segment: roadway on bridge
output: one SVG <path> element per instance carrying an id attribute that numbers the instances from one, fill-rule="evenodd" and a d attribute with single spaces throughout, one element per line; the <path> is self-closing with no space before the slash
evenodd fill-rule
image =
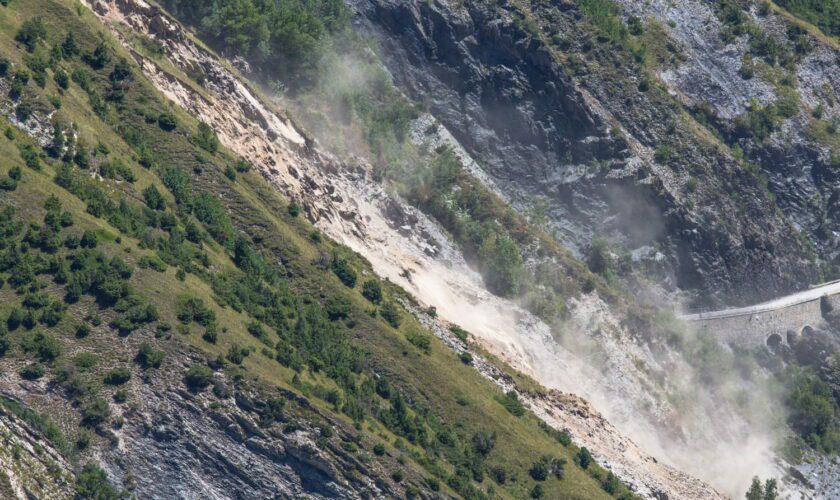
<path id="1" fill-rule="evenodd" d="M 806 290 L 789 295 L 774 299 L 770 301 L 751 306 L 685 315 L 679 317 L 685 320 L 691 321 L 747 315 L 776 310 L 817 299 L 825 295 L 832 295 L 840 293 L 840 281 L 836 281 L 828 283 Z"/>

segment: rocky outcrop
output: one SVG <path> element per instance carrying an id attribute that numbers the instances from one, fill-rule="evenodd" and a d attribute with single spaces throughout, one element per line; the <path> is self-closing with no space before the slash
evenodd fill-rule
<path id="1" fill-rule="evenodd" d="M 758 178 L 746 171 L 693 124 L 682 120 L 679 101 L 655 87 L 645 92 L 639 90 L 644 73 L 627 61 L 633 57 L 621 48 L 594 41 L 578 8 L 567 2 L 533 5 L 533 17 L 510 5 L 495 6 L 485 2 L 353 0 L 359 29 L 378 37 L 385 63 L 401 89 L 426 106 L 478 162 L 504 196 L 520 209 L 528 209 L 538 196 L 550 201 L 550 216 L 562 242 L 582 252 L 594 237 L 611 237 L 629 251 L 650 246 L 660 247 L 667 259 L 657 264 L 669 271 L 677 288 L 695 291 L 710 302 L 754 303 L 804 286 L 817 277 L 813 259 L 786 218 L 780 214 Z M 745 96 L 770 92 L 757 82 L 754 90 L 740 86 L 725 97 L 730 115 L 743 108 Z M 730 74 L 721 72 L 719 86 L 725 88 Z M 673 81 L 703 82 L 694 75 Z M 562 40 L 566 51 L 545 40 Z M 668 145 L 668 153 L 654 154 L 661 145 Z"/>
<path id="2" fill-rule="evenodd" d="M 137 402 L 121 412 L 125 423 L 115 434 L 120 444 L 102 456 L 110 474 L 122 486 L 149 498 L 179 498 L 198 497 L 210 499 L 247 498 L 354 498 L 391 496 L 394 492 L 382 491 L 368 469 L 349 453 L 333 443 L 322 449 L 315 443 L 321 429 L 310 424 L 309 418 L 297 420 L 293 430 L 284 431 L 284 426 L 294 419 L 293 413 L 285 413 L 280 421 L 266 421 L 261 416 L 266 397 L 255 393 L 253 389 L 226 379 L 217 373 L 213 388 L 201 393 L 189 392 L 178 380 L 168 381 L 161 376 L 131 385 Z M 334 442 L 350 438 L 336 425 Z M 322 425 L 333 426 L 328 419 L 324 419 Z M 297 402 L 310 408 L 304 399 Z"/>
<path id="3" fill-rule="evenodd" d="M 380 465 L 366 463 L 340 445 L 359 439 L 337 422 L 313 407 L 308 400 L 288 391 L 271 391 L 254 383 L 229 379 L 222 371 L 215 373 L 212 386 L 202 391 L 190 391 L 176 374 L 184 373 L 188 366 L 206 361 L 186 345 L 168 345 L 170 352 L 162 369 L 138 373 L 122 388 L 131 396 L 125 404 L 109 404 L 110 424 L 91 429 L 92 441 L 73 458 L 81 465 L 93 460 L 103 468 L 114 485 L 141 498 L 267 499 L 272 498 L 392 498 L 399 493 L 381 479 L 387 475 Z M 0 405 L 0 498 L 71 498 L 76 474 L 63 452 L 33 428 Z M 59 425 L 74 432 L 78 420 L 78 410 L 59 384 L 21 380 L 12 361 L 5 359 L 1 362 L 3 397 L 15 401 L 22 408 L 48 410 L 52 417 L 58 415 L 72 425 Z M 128 358 L 142 339 L 132 338 L 119 345 L 121 356 Z M 286 401 L 282 412 L 267 412 L 267 400 L 280 397 Z M 331 429 L 330 438 L 320 438 L 323 426 Z M 135 332 L 134 337 L 153 337 L 152 332 Z M 71 447 L 75 435 L 61 437 Z M 14 492 L 14 496 L 6 496 L 6 489 Z"/>
<path id="4" fill-rule="evenodd" d="M 72 497 L 73 488 L 73 472 L 64 454 L 39 431 L 16 415 L 0 403 L 0 497 L 11 500 L 22 500 L 34 498 L 45 499 L 60 499 Z M 3 393 L 0 397 L 8 399 Z"/>
<path id="5" fill-rule="evenodd" d="M 769 105 L 780 97 L 779 75 L 790 74 L 794 91 L 799 101 L 799 109 L 793 117 L 784 120 L 778 130 L 765 141 L 738 140 L 739 144 L 760 167 L 769 180 L 769 187 L 776 197 L 776 203 L 797 229 L 801 229 L 823 259 L 829 262 L 837 258 L 840 229 L 840 212 L 836 208 L 840 183 L 837 172 L 840 159 L 826 144 L 815 139 L 812 133 L 815 117 L 812 112 L 820 108 L 820 119 L 827 121 L 836 120 L 840 113 L 840 51 L 836 42 L 805 32 L 789 17 L 760 7 L 761 2 L 745 2 L 748 20 L 758 28 L 761 34 L 791 53 L 798 54 L 789 68 L 767 66 L 772 76 L 759 73 L 748 79 L 740 74 L 744 58 L 750 51 L 750 35 L 744 34 L 729 42 L 723 42 L 724 27 L 710 4 L 689 0 L 658 0 L 642 2 L 620 0 L 620 4 L 628 15 L 657 20 L 679 48 L 681 62 L 673 67 L 662 68 L 659 75 L 670 91 L 689 107 L 702 106 L 724 134 L 732 134 L 732 120 L 746 112 L 751 102 Z"/>

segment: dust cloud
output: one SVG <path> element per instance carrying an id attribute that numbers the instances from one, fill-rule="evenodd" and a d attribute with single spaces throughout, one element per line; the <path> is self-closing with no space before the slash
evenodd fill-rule
<path id="1" fill-rule="evenodd" d="M 658 459 L 705 481 L 727 495 L 740 498 L 754 476 L 774 477 L 779 475 L 775 450 L 781 439 L 784 419 L 779 393 L 764 379 L 756 366 L 744 371 L 735 354 L 719 344 L 713 349 L 685 327 L 681 333 L 681 346 L 648 345 L 646 332 L 628 330 L 595 293 L 570 300 L 571 319 L 554 330 L 515 302 L 488 293 L 480 277 L 438 226 L 418 212 L 419 225 L 437 240 L 439 253 L 431 257 L 417 242 L 400 234 L 387 220 L 376 200 L 358 199 L 359 213 L 368 223 L 371 237 L 365 239 L 324 230 L 370 260 L 377 273 L 406 288 L 422 303 L 436 307 L 439 317 L 471 332 L 491 352 L 549 388 L 578 395 L 589 401 L 617 428 Z M 316 93 L 283 100 L 292 107 L 323 146 L 342 156 L 370 157 L 371 151 L 348 101 L 365 92 L 375 92 L 389 80 L 386 70 L 371 61 L 342 56 L 331 61 Z M 613 190 L 609 193 L 615 204 L 635 213 L 644 212 L 649 223 L 633 232 L 634 239 L 648 239 L 661 233 L 664 226 L 648 201 L 634 201 Z M 690 361 L 699 351 L 712 357 L 712 377 Z"/>

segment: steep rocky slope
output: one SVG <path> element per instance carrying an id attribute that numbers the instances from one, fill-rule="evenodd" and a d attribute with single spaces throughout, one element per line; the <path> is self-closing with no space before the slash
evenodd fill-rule
<path id="1" fill-rule="evenodd" d="M 623 7 L 645 19 L 645 30 L 662 30 L 648 42 L 668 42 L 656 66 L 635 64 L 632 43 L 594 31 L 588 16 L 572 3 L 398 2 L 388 0 L 351 0 L 358 14 L 354 26 L 365 35 L 374 35 L 384 67 L 393 75 L 395 84 L 429 111 L 411 123 L 407 151 L 453 150 L 462 169 L 524 214 L 531 214 L 536 199 L 547 199 L 548 227 L 579 256 L 590 255 L 593 238 L 608 237 L 617 252 L 627 252 L 623 286 L 596 276 L 525 219 L 504 215 L 515 231 L 540 236 L 522 240 L 526 268 L 561 273 L 571 288 L 562 296 L 562 326 L 529 305 L 488 292 L 487 272 L 476 272 L 474 258 L 445 224 L 400 197 L 390 178 L 383 182 L 378 158 L 332 156 L 282 109 L 294 96 L 271 101 L 239 72 L 250 73 L 243 59 L 224 62 L 160 8 L 140 0 L 86 1 L 77 11 L 89 51 L 97 43 L 89 30 L 107 29 L 130 59 L 138 79 L 125 90 L 116 65 L 106 62 L 98 83 L 107 102 L 73 73 L 73 84 L 66 94 L 50 82 L 46 90 L 60 96 L 61 113 L 54 112 L 39 90 L 36 111 L 22 119 L 21 100 L 3 102 L 8 122 L 45 149 L 46 175 L 28 172 L 13 205 L 24 206 L 34 225 L 44 215 L 27 204 L 33 174 L 46 187 L 31 200 L 56 192 L 76 216 L 85 210 L 46 176 L 63 171 L 53 152 L 57 123 L 66 111 L 76 123 L 67 134 L 103 138 L 93 156 L 115 147 L 146 185 L 163 181 L 167 207 L 173 194 L 179 223 L 205 227 L 196 262 L 177 263 L 188 284 L 167 271 L 153 301 L 166 315 L 181 307 L 184 293 L 199 293 L 222 321 L 208 325 L 202 339 L 178 322 L 181 337 L 144 326 L 112 343 L 120 316 L 80 343 L 107 361 L 94 375 L 133 359 L 143 341 L 166 351 L 160 371 L 134 367 L 124 387 L 130 403 L 110 404 L 112 425 L 95 426 L 94 446 L 65 458 L 76 463 L 95 459 L 104 468 L 111 483 L 144 496 L 227 498 L 238 490 L 242 496 L 393 497 L 484 494 L 517 498 L 543 491 L 533 471 L 535 450 L 566 458 L 540 458 L 556 471 L 544 488 L 558 496 L 624 495 L 617 475 L 635 494 L 650 498 L 713 498 L 741 494 L 752 475 L 774 476 L 780 473 L 772 457 L 779 423 L 756 409 L 775 402 L 760 391 L 767 373 L 728 380 L 732 352 L 682 332 L 668 318 L 638 307 L 622 287 L 694 293 L 695 303 L 747 302 L 819 280 L 817 260 L 831 257 L 832 247 L 807 230 L 803 239 L 790 221 L 807 227 L 815 212 L 802 204 L 804 195 L 778 201 L 766 188 L 760 172 L 745 161 L 779 137 L 777 129 L 765 144 L 720 123 L 743 114 L 751 97 L 774 101 L 775 86 L 756 77 L 737 86 L 732 67 L 712 60 L 744 58 L 744 40 L 720 48 L 712 42 L 723 29 L 711 16 L 720 14 L 695 1 L 644 12 L 634 2 Z M 57 419 L 74 436 L 84 407 L 66 378 L 84 370 L 47 362 L 50 383 L 29 380 L 28 333 L 2 362 L 9 368 L 3 392 Z M 331 369 L 321 358 L 296 367 L 284 356 L 327 348 L 313 344 L 291 344 L 287 336 L 293 318 L 300 325 L 303 308 L 312 303 L 328 311 L 337 334 L 329 341 L 343 348 L 345 335 L 367 354 L 357 379 L 323 374 Z M 296 310 L 278 304 L 256 306 L 230 299 L 254 282 L 229 281 L 238 268 L 252 278 L 266 267 L 277 269 L 300 300 Z M 217 219 L 213 203 L 201 209 L 182 202 L 183 186 L 173 183 L 171 165 L 183 168 L 196 192 L 214 194 L 233 228 L 268 257 L 268 264 L 242 249 Z M 103 249 L 149 258 L 150 236 L 83 215 L 83 225 L 100 228 Z M 96 158 L 93 179 L 106 187 L 122 211 L 136 201 L 151 203 L 127 178 L 109 171 Z M 831 45 L 814 37 L 822 61 L 807 66 L 800 83 L 805 102 L 830 72 Z M 364 279 L 387 278 L 383 286 L 388 304 L 374 302 L 345 267 L 356 268 Z M 374 380 L 393 380 L 411 407 L 407 422 L 390 416 L 401 404 Z M 186 387 L 190 370 L 207 363 L 216 372 L 208 382 L 213 391 Z M 707 18 L 714 33 L 701 40 L 680 24 Z M 800 126 L 796 134 L 820 160 L 834 161 Z M 604 468 L 583 470 L 578 446 L 586 446 Z M 98 65 L 96 50 L 58 65 Z M 528 417 L 516 420 L 518 400 L 549 425 Z M 70 354 L 80 354 L 66 331 L 45 329 L 61 337 Z M 49 469 L 59 493 L 67 491 L 72 481 Z M 495 447 L 485 463 L 486 436 L 472 430 L 492 430 Z M 295 300 L 279 291 L 260 289 L 286 306 Z M 803 193 L 831 189 L 825 175 Z M 384 306 L 401 303 L 402 326 Z M 44 2 L 65 16 L 73 11 L 61 2 Z M 697 88 L 697 81 L 719 81 L 721 89 Z M 307 342 L 309 332 L 296 329 L 291 342 Z M 14 63 L 34 67 L 29 56 L 17 54 Z M 315 228 L 295 219 L 298 205 Z M 414 433 L 418 425 L 433 436 L 430 442 Z M 11 476 L 12 488 L 33 478 Z M 254 325 L 258 320 L 272 325 L 269 334 Z M 70 309 L 75 319 L 88 321 L 82 310 Z M 2 78 L 4 95 L 17 83 Z M 457 421 L 454 447 L 448 425 Z"/>
<path id="2" fill-rule="evenodd" d="M 207 77 L 201 89 L 176 76 L 135 50 L 134 54 L 146 73 L 166 95 L 209 123 L 213 123 L 224 143 L 254 163 L 271 182 L 287 196 L 300 200 L 310 219 L 326 233 L 368 257 L 378 272 L 403 286 L 422 301 L 435 306 L 440 316 L 469 327 L 481 342 L 516 367 L 552 386 L 589 395 L 604 391 L 603 379 L 593 377 L 591 387 L 581 389 L 556 366 L 559 360 L 572 370 L 589 370 L 570 353 L 555 344 L 546 326 L 522 309 L 487 292 L 478 276 L 440 229 L 422 213 L 387 194 L 370 173 L 370 167 L 347 165 L 306 145 L 303 133 L 260 101 L 257 94 L 246 87 L 210 53 L 194 44 L 183 31 L 160 11 L 138 2 L 123 2 L 114 7 L 104 4 L 93 8 L 107 20 L 125 24 L 165 44 L 170 60 L 182 69 L 199 68 Z M 650 496 L 657 491 L 679 496 L 705 497 L 712 491 L 702 483 L 658 463 L 634 445 L 603 446 L 615 430 L 593 415 L 582 420 L 572 416 L 581 412 L 573 406 L 554 405 L 551 399 L 536 398 L 531 403 L 542 413 L 553 413 L 552 421 L 560 426 L 577 419 L 575 437 L 616 470 L 620 477 L 631 482 L 639 492 Z M 631 390 L 637 395 L 629 404 L 655 404 L 657 398 L 632 388 L 634 377 L 609 390 L 616 393 Z M 628 375 L 628 355 L 617 348 L 611 351 Z M 582 318 L 595 331 L 599 324 Z M 127 44 L 131 35 L 122 37 Z"/>
<path id="3" fill-rule="evenodd" d="M 36 429 L 9 409 L 9 400 L 5 399 L 4 408 L 0 409 L 0 432 L 4 438 L 0 449 L 0 495 L 4 498 L 69 498 L 72 494 L 72 485 L 73 473 L 61 450 L 57 449 Z M 20 407 L 11 402 L 12 407 L 19 411 Z"/>
<path id="4" fill-rule="evenodd" d="M 837 41 L 818 34 L 783 12 L 779 14 L 757 2 L 745 3 L 747 23 L 753 23 L 758 29 L 727 42 L 724 35 L 728 27 L 714 8 L 701 3 L 685 2 L 668 7 L 658 2 L 644 3 L 625 2 L 626 14 L 659 20 L 674 40 L 683 62 L 672 67 L 661 68 L 659 76 L 679 99 L 692 108 L 704 104 L 712 109 L 710 117 L 726 135 L 734 134 L 728 122 L 748 112 L 753 102 L 764 106 L 778 102 L 792 91 L 798 97 L 798 106 L 765 141 L 738 137 L 737 142 L 770 179 L 769 189 L 776 195 L 777 204 L 798 229 L 802 230 L 828 263 L 837 257 L 837 179 L 838 153 L 831 140 L 817 133 L 823 122 L 834 122 L 838 117 L 837 98 L 840 93 L 840 46 Z M 779 45 L 784 62 L 775 62 L 775 57 L 757 53 L 756 40 L 763 38 Z M 759 69 L 755 77 L 745 78 L 744 61 L 752 58 Z"/>
<path id="5" fill-rule="evenodd" d="M 618 426 L 668 462 L 715 481 L 728 491 L 737 492 L 752 473 L 773 474 L 767 423 L 750 422 L 737 412 L 714 406 L 715 393 L 703 394 L 692 409 L 679 408 L 668 398 L 691 391 L 692 371 L 680 354 L 659 340 L 648 346 L 650 325 L 629 327 L 621 310 L 603 302 L 597 295 L 568 301 L 572 352 L 556 343 L 550 328 L 527 312 L 487 292 L 458 249 L 432 220 L 381 189 L 374 171 L 363 160 L 339 161 L 318 151 L 304 135 L 258 100 L 257 93 L 241 84 L 162 13 L 139 3 L 118 3 L 116 10 L 104 3 L 97 10 L 104 17 L 152 34 L 163 43 L 183 75 L 199 70 L 206 77 L 200 87 L 172 73 L 150 57 L 134 52 L 149 76 L 171 98 L 218 128 L 222 141 L 252 161 L 286 194 L 302 201 L 311 219 L 332 236 L 365 255 L 379 272 L 408 289 L 425 304 L 435 306 L 440 316 L 469 327 L 487 348 L 546 385 L 585 395 Z M 672 260 L 664 267 L 655 246 L 672 256 L 688 234 L 658 223 L 661 218 L 645 199 L 657 204 L 661 192 L 680 193 L 681 186 L 695 184 L 656 162 L 655 138 L 679 131 L 667 128 L 645 142 L 604 128 L 615 120 L 584 87 L 533 108 L 555 113 L 575 106 L 590 133 L 600 134 L 601 140 L 581 134 L 574 149 L 584 163 L 597 158 L 601 163 L 581 165 L 582 177 L 605 178 L 586 197 L 597 198 L 612 190 L 609 200 L 621 204 L 612 211 L 646 220 L 644 225 L 635 225 L 627 218 L 610 222 L 620 229 L 630 229 L 627 241 L 646 244 L 636 253 L 667 277 L 670 268 L 686 270 Z M 705 139 L 698 150 L 705 160 L 722 161 L 724 176 L 717 176 L 708 165 L 707 195 L 731 174 L 754 196 L 734 201 L 757 208 L 756 220 L 776 220 L 769 233 L 748 237 L 752 246 L 761 238 L 780 238 L 783 252 L 768 252 L 773 247 L 725 249 L 731 264 L 715 256 L 720 290 L 731 290 L 736 279 L 748 280 L 744 265 L 765 266 L 768 259 L 801 261 L 801 244 L 785 220 L 773 211 L 759 178 L 716 149 L 721 144 L 690 124 L 677 137 Z M 579 430 L 575 437 L 598 453 L 615 471 L 647 495 L 660 491 L 679 496 L 707 496 L 710 492 L 702 484 L 679 479 L 679 474 L 636 452 L 605 439 L 611 429 L 596 418 L 583 419 L 583 427 L 571 414 L 556 420 Z M 430 140 L 438 144 L 443 140 L 463 152 L 462 160 L 475 174 L 516 204 L 518 195 L 509 188 L 529 176 L 516 175 L 513 182 L 481 167 L 504 154 L 496 152 L 470 159 L 472 137 L 442 131 L 433 116 L 413 126 L 418 147 Z M 720 240 L 744 237 L 729 224 L 747 224 L 756 231 L 765 231 L 751 220 L 734 220 L 715 214 L 721 235 L 708 245 L 721 252 Z M 729 453 L 747 439 L 753 452 L 737 470 L 717 464 L 716 457 Z M 779 271 L 802 285 L 812 276 L 796 264 Z M 512 18 L 502 16 L 501 22 L 515 33 L 538 45 Z M 651 242 L 651 228 L 679 243 L 666 248 Z M 673 102 L 661 95 L 654 102 L 662 114 L 671 113 Z M 758 273 L 769 287 L 778 285 L 777 275 Z M 665 377 L 664 373 L 687 373 L 683 381 Z M 495 105 L 475 106 L 474 112 L 497 109 Z M 627 179 L 639 177 L 637 187 L 627 187 Z M 621 79 L 608 81 L 620 88 L 628 83 Z M 651 132 L 638 124 L 634 125 L 638 134 Z M 495 140 L 487 142 L 494 148 L 506 142 Z M 447 4 L 429 4 L 436 8 L 448 8 Z M 725 437 L 714 429 L 727 428 Z M 397 64 L 395 72 L 411 65 Z M 432 96 L 448 94 L 440 88 Z M 640 95 L 634 83 L 629 91 Z M 508 123 L 492 119 L 500 127 Z M 590 359 L 581 363 L 580 354 Z"/>
<path id="6" fill-rule="evenodd" d="M 141 1 L 94 2 L 91 10 L 59 0 L 0 7 L 1 40 L 9 56 L 3 60 L 3 111 L 2 264 L 0 337 L 3 391 L 39 425 L 46 449 L 28 448 L 33 432 L 8 418 L 13 462 L 1 487 L 17 496 L 41 490 L 44 496 L 116 497 L 121 489 L 149 498 L 309 497 L 486 496 L 517 498 L 532 494 L 594 498 L 631 494 L 614 475 L 598 465 L 562 431 L 541 424 L 522 404 L 541 412 L 552 405 L 527 397 L 525 388 L 538 385 L 482 352 L 473 341 L 455 340 L 404 291 L 376 277 L 367 261 L 313 229 L 279 193 L 303 202 L 306 213 L 326 234 L 359 246 L 382 274 L 399 276 L 407 254 L 416 266 L 445 266 L 429 257 L 448 254 L 468 279 L 454 280 L 488 300 L 511 326 L 536 320 L 509 314 L 511 304 L 491 296 L 432 222 L 390 197 L 359 167 L 348 167 L 320 151 L 286 116 L 269 108 L 247 84 L 162 12 Z M 688 488 L 700 497 L 714 490 L 669 467 L 653 475 L 636 464 L 618 472 L 645 496 Z M 426 321 L 456 352 L 434 339 L 418 320 Z M 185 75 L 199 68 L 206 74 L 201 84 Z M 516 337 L 489 324 L 485 328 L 508 340 Z M 54 48 L 49 66 L 38 63 Z M 655 461 L 636 449 L 639 461 Z M 420 237 L 404 228 L 413 223 Z M 197 117 L 214 124 L 203 128 Z"/>
<path id="7" fill-rule="evenodd" d="M 454 134 L 507 198 L 524 211 L 540 196 L 550 201 L 550 217 L 562 241 L 583 253 L 594 237 L 610 238 L 637 259 L 652 259 L 656 249 L 667 258 L 652 263 L 667 277 L 664 286 L 697 292 L 699 303 L 751 303 L 820 280 L 816 257 L 830 262 L 836 254 L 832 225 L 835 181 L 830 173 L 837 154 L 809 139 L 809 112 L 821 104 L 827 120 L 835 112 L 837 53 L 834 45 L 807 34 L 812 50 L 794 63 L 801 110 L 785 121 L 766 143 L 741 138 L 738 143 L 770 178 L 769 195 L 759 172 L 749 166 L 694 118 L 700 108 L 706 121 L 718 124 L 725 139 L 735 134 L 727 121 L 744 114 L 752 98 L 765 105 L 775 100 L 774 83 L 759 76 L 746 81 L 739 73 L 744 52 L 749 51 L 749 36 L 723 42 L 716 9 L 703 2 L 625 2 L 619 18 L 637 17 L 643 26 L 639 44 L 646 44 L 645 63 L 635 63 L 633 50 L 617 39 L 595 34 L 586 11 L 573 3 L 517 2 L 402 2 L 387 0 L 351 1 L 360 15 L 359 28 L 377 38 L 383 59 L 399 87 L 426 106 Z M 760 16 L 750 9 L 762 33 L 788 46 L 785 31 L 790 23 L 780 16 Z M 802 243 L 800 227 L 810 242 Z"/>

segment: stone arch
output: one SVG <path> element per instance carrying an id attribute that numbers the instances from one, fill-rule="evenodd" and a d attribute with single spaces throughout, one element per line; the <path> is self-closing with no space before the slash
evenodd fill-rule
<path id="1" fill-rule="evenodd" d="M 815 330 L 814 329 L 811 325 L 805 325 L 800 329 L 799 334 L 799 336 L 803 338 L 806 337 L 813 335 Z"/>
<path id="2" fill-rule="evenodd" d="M 770 349 L 775 350 L 781 347 L 783 340 L 782 336 L 778 333 L 774 333 L 769 336 L 766 341 L 766 344 Z"/>
<path id="3" fill-rule="evenodd" d="M 795 345 L 799 341 L 801 337 L 801 332 L 794 330 L 788 330 L 786 333 L 786 338 L 787 344 L 791 346 Z"/>

